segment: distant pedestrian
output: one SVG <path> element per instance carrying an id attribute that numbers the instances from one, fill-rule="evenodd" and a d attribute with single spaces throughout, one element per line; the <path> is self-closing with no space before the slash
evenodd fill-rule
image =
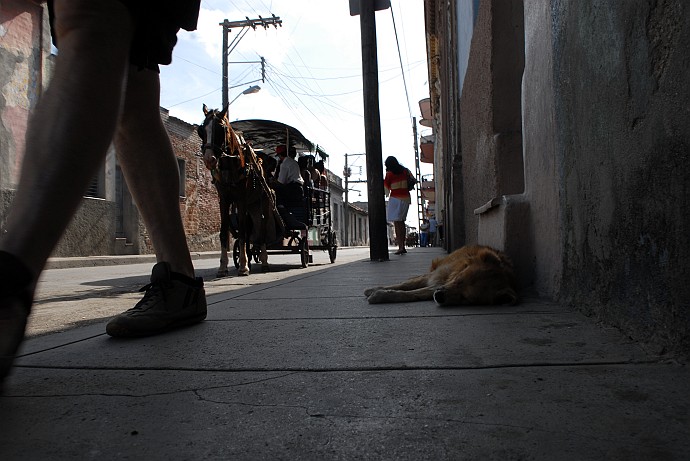
<path id="1" fill-rule="evenodd" d="M 423 218 L 420 224 L 420 247 L 424 247 L 428 246 L 429 242 L 429 230 L 430 226 L 429 221 L 425 218 Z"/>
<path id="2" fill-rule="evenodd" d="M 435 216 L 431 216 L 429 220 L 429 227 L 428 231 L 429 235 L 429 243 L 432 247 L 437 245 L 436 242 L 436 237 L 438 225 Z"/>
<path id="3" fill-rule="evenodd" d="M 411 200 L 410 194 L 408 188 L 408 179 L 411 175 L 410 171 L 399 163 L 395 157 L 390 156 L 385 160 L 386 174 L 384 180 L 384 185 L 389 196 L 387 211 L 387 219 L 394 224 L 396 242 L 398 246 L 398 250 L 394 254 L 399 255 L 407 253 L 405 247 L 406 233 L 405 222 Z"/>

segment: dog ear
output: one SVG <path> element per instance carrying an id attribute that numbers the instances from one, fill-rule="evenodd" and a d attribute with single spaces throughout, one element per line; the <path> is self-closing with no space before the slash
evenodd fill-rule
<path id="1" fill-rule="evenodd" d="M 494 304 L 502 304 L 515 305 L 518 301 L 518 297 L 515 291 L 511 288 L 506 288 L 501 290 L 495 295 L 493 300 Z"/>
<path id="2" fill-rule="evenodd" d="M 501 260 L 499 255 L 493 250 L 488 248 L 483 248 L 478 255 L 480 260 L 485 263 L 497 265 L 501 265 Z"/>

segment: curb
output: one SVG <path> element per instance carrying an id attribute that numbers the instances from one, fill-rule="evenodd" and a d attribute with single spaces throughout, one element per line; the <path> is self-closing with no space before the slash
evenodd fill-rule
<path id="1" fill-rule="evenodd" d="M 155 255 L 151 254 L 145 255 L 112 255 L 79 257 L 59 257 L 49 258 L 44 269 L 57 269 L 76 268 L 121 265 L 147 263 L 155 263 L 156 259 Z M 192 260 L 218 258 L 220 258 L 220 252 L 191 252 Z"/>

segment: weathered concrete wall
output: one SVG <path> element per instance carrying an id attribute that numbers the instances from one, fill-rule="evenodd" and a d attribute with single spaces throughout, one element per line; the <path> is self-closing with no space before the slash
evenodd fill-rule
<path id="1" fill-rule="evenodd" d="M 51 256 L 62 257 L 105 255 L 112 254 L 113 250 L 115 230 L 115 219 L 116 207 L 115 203 L 101 199 L 83 198 L 79 208 Z"/>
<path id="2" fill-rule="evenodd" d="M 3 0 L 0 6 L 0 189 L 13 188 L 17 183 L 24 143 L 24 136 L 29 115 L 41 92 L 42 84 L 44 45 L 43 29 L 44 25 L 43 9 L 40 4 L 24 0 Z"/>
<path id="3" fill-rule="evenodd" d="M 524 169 L 524 192 L 509 193 L 494 201 L 480 217 L 479 239 L 504 244 L 518 258 L 521 284 L 532 286 L 537 295 L 558 299 L 587 312 L 639 339 L 673 352 L 690 353 L 690 248 L 686 242 L 690 231 L 690 169 L 687 164 L 690 153 L 690 4 L 681 0 L 645 0 L 586 2 L 575 0 L 524 0 L 524 71 L 522 83 L 522 138 Z M 457 121 L 461 128 L 462 158 L 446 150 L 455 140 L 447 120 L 454 116 L 452 109 L 439 114 L 444 128 L 436 133 L 449 184 L 461 181 L 464 222 L 449 221 L 450 231 L 472 243 L 475 230 L 469 211 L 491 197 L 478 199 L 502 188 L 491 183 L 496 158 L 487 134 L 509 119 L 496 102 L 496 76 L 504 74 L 509 56 L 500 57 L 490 43 L 500 36 L 487 32 L 486 12 L 506 2 L 480 1 Z M 434 23 L 434 37 L 440 44 L 453 43 L 452 36 L 463 38 L 457 28 L 462 19 L 446 30 Z M 442 70 L 439 74 L 440 102 L 454 99 L 446 81 L 452 72 Z M 446 52 L 439 55 L 440 68 L 451 62 Z M 444 6 L 429 2 L 441 14 Z"/>
<path id="4" fill-rule="evenodd" d="M 690 87 L 690 4 L 680 0 L 653 0 L 588 2 L 573 1 L 553 3 L 553 63 L 555 82 L 555 111 L 561 171 L 562 226 L 564 230 L 564 263 L 561 296 L 579 306 L 583 306 L 606 321 L 621 326 L 639 339 L 657 342 L 666 347 L 690 350 L 690 247 L 687 242 L 690 231 Z"/>
<path id="5" fill-rule="evenodd" d="M 560 158 L 555 112 L 556 84 L 553 69 L 553 42 L 551 22 L 551 4 L 542 0 L 525 0 L 524 5 L 525 49 L 525 65 L 522 90 L 523 104 L 523 148 L 525 179 L 525 191 L 522 199 L 529 208 L 528 221 L 525 225 L 529 233 L 526 244 L 530 246 L 533 254 L 521 264 L 531 266 L 533 273 L 530 277 L 534 290 L 542 296 L 555 297 L 560 289 L 563 262 L 562 237 L 564 231 L 561 223 Z"/>
<path id="6" fill-rule="evenodd" d="M 59 257 L 69 257 L 113 254 L 113 243 L 115 231 L 115 218 L 116 212 L 115 203 L 100 199 L 85 198 L 80 205 L 76 213 L 53 252 L 52 256 Z M 0 190 L 0 228 L 4 223 L 6 212 L 14 197 L 14 190 Z"/>
<path id="7" fill-rule="evenodd" d="M 524 48 L 523 5 L 521 0 L 486 0 L 481 2 L 474 31 L 460 105 L 463 177 L 465 201 L 464 224 L 467 244 L 479 243 L 483 238 L 479 233 L 479 218 L 474 211 L 492 200 L 503 195 L 520 193 L 524 191 L 521 115 L 521 84 L 524 65 Z"/>
<path id="8" fill-rule="evenodd" d="M 464 214 L 465 244 L 476 244 L 478 236 L 478 219 L 472 211 L 498 195 L 496 177 L 496 161 L 492 144 L 493 134 L 493 110 L 492 103 L 493 82 L 491 77 L 493 30 L 493 0 L 481 1 L 473 35 L 460 103 L 461 129 L 462 176 L 464 195 Z"/>
<path id="9" fill-rule="evenodd" d="M 4 221 L 7 210 L 13 198 L 22 163 L 26 129 L 31 111 L 35 106 L 52 71 L 52 61 L 50 55 L 50 38 L 48 22 L 42 2 L 26 0 L 3 0 L 0 6 L 0 196 L 0 221 Z M 115 213 L 114 204 L 95 199 L 85 199 L 55 250 L 54 256 L 80 256 L 109 254 L 112 249 L 113 226 Z"/>

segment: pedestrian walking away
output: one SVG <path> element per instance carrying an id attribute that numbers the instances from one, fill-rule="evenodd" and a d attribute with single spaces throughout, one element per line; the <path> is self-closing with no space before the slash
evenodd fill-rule
<path id="1" fill-rule="evenodd" d="M 428 237 L 429 245 L 433 247 L 433 246 L 437 246 L 436 241 L 436 237 L 438 225 L 437 221 L 435 217 L 436 216 L 431 216 L 428 222 L 429 224 L 428 233 Z"/>
<path id="2" fill-rule="evenodd" d="M 52 0 L 48 4 L 52 36 L 58 50 L 53 77 L 29 120 L 21 174 L 16 193 L 0 237 L 0 383 L 8 374 L 24 333 L 38 279 L 48 259 L 74 214 L 89 183 L 113 142 L 129 189 L 135 200 L 153 244 L 157 260 L 143 298 L 136 306 L 113 318 L 106 326 L 108 335 L 120 337 L 146 336 L 202 321 L 207 311 L 203 281 L 195 276 L 179 208 L 178 187 L 179 171 L 169 138 L 160 118 L 159 105 L 160 92 L 159 65 L 171 64 L 172 51 L 180 29 L 195 30 L 201 0 Z"/>
<path id="3" fill-rule="evenodd" d="M 384 186 L 389 196 L 387 211 L 387 220 L 394 223 L 395 237 L 398 249 L 394 254 L 399 255 L 407 253 L 405 246 L 406 234 L 405 222 L 411 200 L 411 198 L 408 187 L 408 178 L 411 177 L 411 173 L 408 169 L 401 165 L 395 157 L 389 156 L 384 163 L 386 170 L 386 174 L 384 180 Z"/>

